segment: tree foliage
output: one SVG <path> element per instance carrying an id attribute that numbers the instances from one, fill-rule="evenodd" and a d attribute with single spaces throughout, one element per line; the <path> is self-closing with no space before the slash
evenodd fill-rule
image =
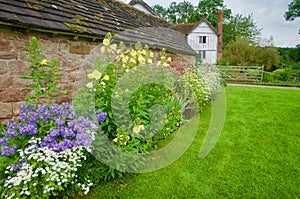
<path id="1" fill-rule="evenodd" d="M 193 4 L 187 1 L 184 1 L 180 3 L 173 2 L 166 8 L 156 4 L 153 8 L 161 17 L 165 18 L 168 22 L 172 24 L 179 23 L 193 23 L 199 21 L 203 18 L 207 18 L 210 23 L 215 27 L 217 27 L 218 21 L 218 11 L 223 9 L 223 45 L 225 46 L 231 41 L 236 39 L 240 37 L 252 40 L 260 34 L 261 29 L 258 28 L 256 23 L 253 18 L 253 15 L 244 16 L 240 14 L 233 15 L 231 9 L 227 8 L 224 4 L 224 0 L 200 0 L 197 6 L 193 6 Z"/>
<path id="2" fill-rule="evenodd" d="M 237 41 L 231 41 L 223 52 L 223 62 L 230 64 L 228 65 L 245 66 L 264 66 L 266 71 L 270 71 L 274 70 L 279 67 L 280 60 L 280 56 L 278 51 L 276 48 L 272 47 L 261 47 L 253 45 L 251 45 L 250 41 L 246 39 L 239 38 L 235 40 Z"/>
<path id="3" fill-rule="evenodd" d="M 253 42 L 255 38 L 255 37 L 259 35 L 262 29 L 259 29 L 256 24 L 256 23 L 253 18 L 253 15 L 244 16 L 240 14 L 235 14 L 237 15 L 231 15 L 229 19 L 227 21 L 223 26 L 223 42 L 225 46 L 231 41 L 234 41 L 238 38 L 243 38 L 248 39 L 248 40 Z"/>
<path id="4" fill-rule="evenodd" d="M 284 14 L 286 20 L 289 21 L 293 21 L 295 18 L 300 17 L 300 0 L 293 0 L 288 6 L 288 11 L 285 12 L 285 16 Z"/>

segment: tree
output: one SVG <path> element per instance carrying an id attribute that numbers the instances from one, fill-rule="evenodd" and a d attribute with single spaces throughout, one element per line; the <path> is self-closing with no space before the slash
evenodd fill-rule
<path id="1" fill-rule="evenodd" d="M 293 21 L 295 18 L 300 17 L 300 0 L 293 0 L 288 6 L 288 11 L 285 12 L 285 16 L 284 14 L 286 20 L 289 21 Z"/>
<path id="2" fill-rule="evenodd" d="M 226 7 L 223 0 L 200 0 L 197 6 L 197 12 L 200 13 L 200 18 L 197 20 L 199 20 L 204 17 L 215 27 L 217 27 L 218 21 L 218 12 L 219 10 L 223 10 L 223 17 L 224 21 L 228 21 L 226 20 L 230 19 L 231 13 L 232 15 L 231 9 L 226 8 Z"/>
<path id="3" fill-rule="evenodd" d="M 176 2 L 172 2 L 169 6 L 168 8 L 163 8 L 163 7 L 159 5 L 155 5 L 153 8 L 155 12 L 159 14 L 161 17 L 165 18 L 168 22 L 172 24 L 179 23 L 189 23 L 197 21 L 197 20 L 201 18 L 198 15 L 198 13 L 192 3 L 191 3 L 187 1 L 183 1 L 185 2 L 180 2 L 178 5 Z"/>
<path id="4" fill-rule="evenodd" d="M 234 41 L 238 38 L 243 38 L 247 39 L 251 42 L 254 41 L 255 37 L 259 35 L 262 29 L 259 29 L 256 24 L 256 23 L 253 18 L 253 15 L 251 14 L 247 16 L 244 16 L 240 14 L 236 14 L 236 15 L 231 16 L 223 26 L 223 42 L 225 47 L 230 41 Z"/>
<path id="5" fill-rule="evenodd" d="M 278 51 L 276 48 L 272 47 L 263 47 L 252 45 L 250 41 L 248 39 L 238 38 L 235 41 L 233 40 L 229 42 L 228 46 L 224 49 L 223 54 L 223 59 L 222 61 L 231 65 L 244 66 L 261 66 L 263 65 L 267 71 L 271 71 L 279 67 L 280 60 L 280 56 Z"/>

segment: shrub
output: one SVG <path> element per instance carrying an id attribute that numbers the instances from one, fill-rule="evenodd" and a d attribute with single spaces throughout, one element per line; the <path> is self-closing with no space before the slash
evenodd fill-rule
<path id="1" fill-rule="evenodd" d="M 290 81 L 292 76 L 292 70 L 290 68 L 287 68 L 283 69 L 278 69 L 272 72 L 274 75 L 274 80 L 281 81 Z"/>

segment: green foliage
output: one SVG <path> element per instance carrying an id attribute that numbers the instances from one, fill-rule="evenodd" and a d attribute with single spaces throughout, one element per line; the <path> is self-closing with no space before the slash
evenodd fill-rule
<path id="1" fill-rule="evenodd" d="M 222 61 L 229 64 L 229 65 L 240 66 L 264 66 L 265 70 L 270 71 L 271 71 L 279 67 L 280 58 L 279 53 L 277 49 L 273 47 L 263 47 L 255 46 L 251 45 L 249 41 L 245 39 L 238 38 L 236 41 L 231 41 L 224 50 L 223 53 L 223 59 Z"/>
<path id="2" fill-rule="evenodd" d="M 272 72 L 264 72 L 264 76 L 263 81 L 266 82 L 287 82 L 292 81 L 293 74 L 293 70 L 290 68 L 286 68 L 284 69 L 279 69 L 275 70 Z"/>
<path id="3" fill-rule="evenodd" d="M 26 53 L 27 57 L 26 61 L 30 63 L 29 69 L 31 72 L 26 76 L 19 77 L 22 79 L 29 80 L 33 83 L 22 91 L 30 91 L 34 92 L 30 95 L 27 95 L 26 98 L 28 103 L 41 104 L 40 100 L 42 99 L 47 101 L 48 103 L 56 99 L 54 96 L 55 93 L 66 93 L 65 91 L 56 89 L 56 83 L 62 75 L 58 73 L 62 70 L 58 68 L 59 63 L 56 57 L 49 62 L 45 59 L 45 56 L 41 54 L 39 47 L 38 41 L 36 37 L 32 37 L 32 39 L 28 48 L 29 52 Z"/>
<path id="4" fill-rule="evenodd" d="M 295 18 L 300 17 L 300 0 L 292 0 L 292 1 L 288 6 L 288 11 L 286 11 L 284 16 L 287 21 L 293 21 Z"/>
<path id="5" fill-rule="evenodd" d="M 280 64 L 281 68 L 291 67 L 295 69 L 300 69 L 300 46 L 295 47 L 297 48 L 278 48 L 278 49 L 280 53 L 281 61 L 280 59 Z"/>
<path id="6" fill-rule="evenodd" d="M 255 22 L 252 14 L 248 15 L 249 16 L 244 16 L 240 14 L 234 14 L 236 15 L 231 15 L 225 22 L 223 26 L 223 30 L 224 34 L 223 39 L 224 49 L 231 41 L 235 41 L 239 38 L 243 38 L 247 39 L 253 43 L 255 37 L 259 35 L 262 29 L 258 28 L 256 22 Z"/>

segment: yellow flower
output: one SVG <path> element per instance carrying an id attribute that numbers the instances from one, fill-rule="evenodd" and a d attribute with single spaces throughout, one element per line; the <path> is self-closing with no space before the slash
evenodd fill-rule
<path id="1" fill-rule="evenodd" d="M 140 52 L 142 53 L 140 54 L 146 55 L 147 54 L 146 50 L 144 50 Z"/>
<path id="2" fill-rule="evenodd" d="M 99 80 L 101 76 L 101 74 L 98 70 L 94 70 L 93 73 L 87 75 L 89 79 L 94 79 Z"/>
<path id="3" fill-rule="evenodd" d="M 108 39 L 104 39 L 103 42 L 104 46 L 106 46 L 110 45 L 110 40 Z"/>
<path id="4" fill-rule="evenodd" d="M 167 67 L 170 66 L 168 63 L 164 62 L 163 65 L 163 66 Z"/>
<path id="5" fill-rule="evenodd" d="M 42 65 L 47 65 L 48 63 L 47 59 L 43 59 L 41 62 Z"/>
<path id="6" fill-rule="evenodd" d="M 92 82 L 88 82 L 90 83 L 86 84 L 86 87 L 90 89 L 94 88 L 93 87 L 93 83 Z"/>
<path id="7" fill-rule="evenodd" d="M 154 54 L 151 50 L 150 55 L 151 58 L 152 56 L 153 58 Z"/>
<path id="8" fill-rule="evenodd" d="M 172 61 L 171 57 L 168 57 L 167 61 L 170 62 Z"/>
<path id="9" fill-rule="evenodd" d="M 137 134 L 140 132 L 140 127 L 139 126 L 135 126 L 133 129 L 133 132 Z"/>
<path id="10" fill-rule="evenodd" d="M 123 54 L 122 58 L 122 62 L 125 63 L 128 61 L 129 57 L 128 56 L 124 56 Z"/>
<path id="11" fill-rule="evenodd" d="M 109 76 L 110 75 L 106 75 L 103 77 L 103 81 L 104 80 L 108 81 L 110 79 Z"/>
<path id="12" fill-rule="evenodd" d="M 137 54 L 138 53 L 134 50 L 132 50 L 130 54 L 131 54 L 131 56 L 135 57 Z"/>
<path id="13" fill-rule="evenodd" d="M 157 65 L 160 66 L 161 65 L 161 61 L 158 61 Z"/>
<path id="14" fill-rule="evenodd" d="M 144 64 L 146 63 L 146 59 L 141 55 L 139 55 L 138 59 L 139 63 Z"/>
<path id="15" fill-rule="evenodd" d="M 139 127 L 141 131 L 145 130 L 145 129 L 144 125 L 140 125 Z"/>
<path id="16" fill-rule="evenodd" d="M 116 143 L 118 140 L 118 138 L 114 138 L 113 141 L 114 142 Z"/>
<path id="17" fill-rule="evenodd" d="M 135 59 L 131 58 L 130 61 L 131 63 L 136 64 L 137 63 Z"/>
<path id="18" fill-rule="evenodd" d="M 127 68 L 126 64 L 123 64 L 122 66 L 123 68 Z"/>
<path id="19" fill-rule="evenodd" d="M 152 64 L 153 63 L 152 59 L 148 59 L 148 64 Z"/>

